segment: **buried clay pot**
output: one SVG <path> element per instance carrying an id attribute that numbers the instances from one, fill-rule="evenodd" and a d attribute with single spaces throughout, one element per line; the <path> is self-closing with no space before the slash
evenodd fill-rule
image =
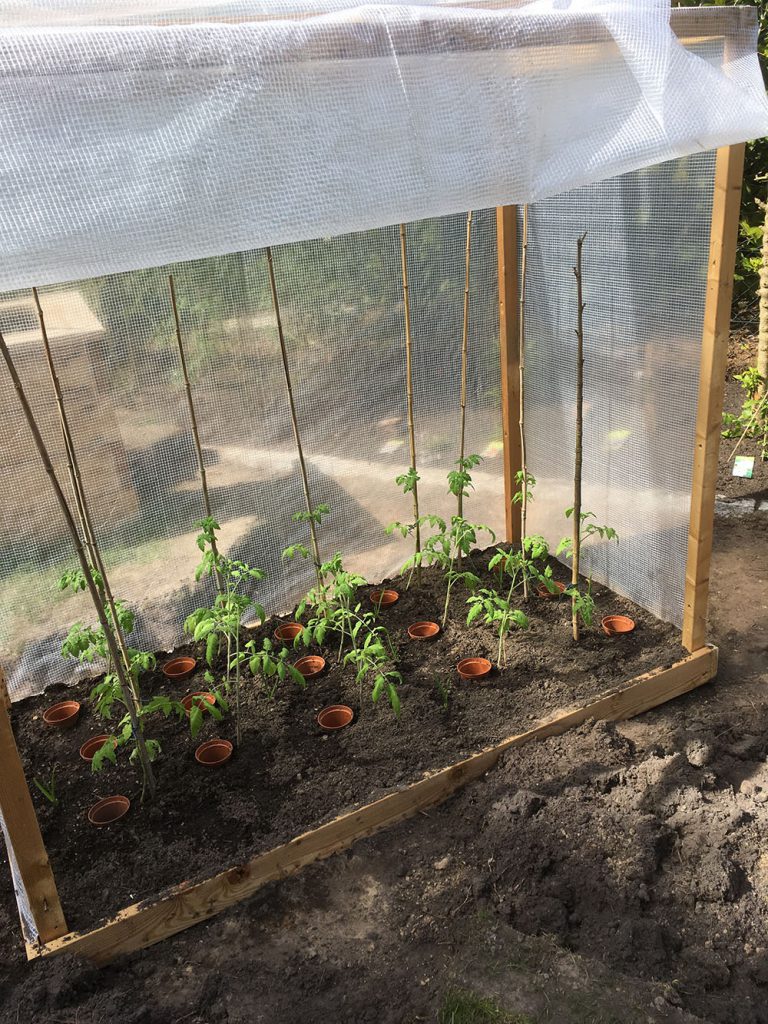
<path id="1" fill-rule="evenodd" d="M 335 731 L 345 727 L 351 723 L 353 718 L 353 711 L 349 706 L 338 704 L 325 707 L 318 713 L 317 720 L 319 726 L 326 731 Z"/>
<path id="2" fill-rule="evenodd" d="M 274 637 L 279 641 L 286 643 L 292 643 L 303 631 L 303 626 L 297 622 L 289 622 L 282 624 L 274 630 Z"/>
<path id="3" fill-rule="evenodd" d="M 375 590 L 371 592 L 369 596 L 371 601 L 377 609 L 388 608 L 399 600 L 399 594 L 396 590 L 385 589 L 381 590 Z"/>
<path id="4" fill-rule="evenodd" d="M 91 737 L 80 747 L 79 754 L 82 759 L 90 763 L 92 762 L 95 755 L 110 738 L 109 734 L 103 734 Z M 116 750 L 118 745 L 116 737 L 112 737 L 113 746 Z"/>
<path id="5" fill-rule="evenodd" d="M 492 664 L 488 659 L 480 657 L 471 657 L 460 660 L 457 665 L 457 670 L 462 679 L 469 680 L 476 680 L 486 676 L 491 672 Z"/>
<path id="6" fill-rule="evenodd" d="M 79 717 L 81 709 L 81 704 L 77 701 L 63 701 L 52 706 L 46 709 L 43 714 L 43 721 L 49 726 L 61 729 L 67 729 L 73 727 L 76 723 Z"/>
<path id="7" fill-rule="evenodd" d="M 415 623 L 408 627 L 408 636 L 414 640 L 430 640 L 436 638 L 440 631 L 440 627 L 437 623 L 430 621 L 421 621 Z"/>
<path id="8" fill-rule="evenodd" d="M 214 694 L 208 691 L 200 691 L 187 695 L 181 699 L 181 703 L 189 716 L 194 703 L 201 707 L 206 703 L 213 706 L 216 702 L 216 698 Z"/>
<path id="9" fill-rule="evenodd" d="M 88 819 L 91 824 L 98 827 L 106 826 L 122 818 L 128 811 L 130 807 L 130 800 L 122 795 L 113 795 L 100 800 L 88 810 Z"/>
<path id="10" fill-rule="evenodd" d="M 546 586 L 542 583 L 539 584 L 536 589 L 536 593 L 539 598 L 546 599 L 555 599 L 561 597 L 566 588 L 566 584 L 556 581 L 552 581 L 557 589 L 553 592 L 550 592 Z"/>
<path id="11" fill-rule="evenodd" d="M 635 624 L 634 620 L 627 616 L 621 615 L 610 615 L 602 618 L 601 625 L 605 634 L 611 636 L 626 634 L 632 632 L 635 628 Z"/>
<path id="12" fill-rule="evenodd" d="M 207 767 L 218 767 L 224 764 L 232 756 L 233 746 L 229 740 L 214 738 L 203 743 L 195 750 L 195 758 L 198 763 Z"/>
<path id="13" fill-rule="evenodd" d="M 324 669 L 326 664 L 325 659 L 316 655 L 311 655 L 300 658 L 296 661 L 294 666 L 299 673 L 307 680 L 313 679 L 320 675 Z"/>
<path id="14" fill-rule="evenodd" d="M 193 673 L 197 665 L 197 660 L 191 657 L 186 656 L 174 658 L 165 663 L 162 667 L 163 674 L 170 680 L 175 681 L 181 681 L 190 677 Z"/>

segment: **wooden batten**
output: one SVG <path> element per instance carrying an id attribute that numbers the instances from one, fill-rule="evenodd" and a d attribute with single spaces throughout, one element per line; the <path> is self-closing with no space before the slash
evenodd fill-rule
<path id="1" fill-rule="evenodd" d="M 34 809 L 11 726 L 4 674 L 0 668 L 0 810 L 19 874 L 25 889 L 30 909 L 40 940 L 45 943 L 66 934 L 68 930 L 59 899 L 55 882 Z"/>
<path id="2" fill-rule="evenodd" d="M 247 862 L 192 885 L 175 887 L 152 903 L 145 901 L 126 908 L 105 924 L 90 931 L 66 935 L 39 948 L 28 947 L 29 958 L 70 952 L 99 964 L 106 964 L 119 955 L 142 949 L 190 927 L 249 897 L 265 884 L 291 875 L 306 865 L 337 853 L 357 841 L 446 799 L 465 784 L 490 770 L 505 751 L 533 740 L 559 734 L 589 719 L 618 720 L 632 717 L 703 684 L 714 676 L 717 668 L 717 647 L 706 647 L 669 667 L 655 670 L 628 681 L 585 705 L 559 712 L 528 731 L 510 737 L 493 746 L 298 837 Z"/>
<path id="3" fill-rule="evenodd" d="M 682 641 L 688 651 L 698 650 L 705 644 L 710 570 L 714 523 L 714 510 L 727 358 L 745 147 L 741 144 L 717 150 L 710 241 L 710 246 L 700 367 L 699 390 L 691 496 Z"/>
<path id="4" fill-rule="evenodd" d="M 501 367 L 501 395 L 506 537 L 507 542 L 519 542 L 521 533 L 521 508 L 511 500 L 516 490 L 515 476 L 522 468 L 522 453 L 519 427 L 520 411 L 520 380 L 519 289 L 517 206 L 497 207 L 497 247 L 500 361 Z"/>

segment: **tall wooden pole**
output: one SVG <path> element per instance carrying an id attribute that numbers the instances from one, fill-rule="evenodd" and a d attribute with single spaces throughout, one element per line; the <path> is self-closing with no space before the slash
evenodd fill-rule
<path id="1" fill-rule="evenodd" d="M 154 795 L 156 786 L 151 764 L 144 741 L 131 681 L 127 672 L 100 594 L 95 584 L 88 559 L 75 521 L 55 472 L 52 462 L 38 427 L 4 338 L 0 332 L 0 350 L 7 367 L 39 455 L 49 479 L 74 545 L 80 567 L 97 614 L 121 689 L 121 697 L 127 709 L 136 743 L 145 783 L 150 795 Z"/>
<path id="2" fill-rule="evenodd" d="M 208 519 L 212 519 L 213 515 L 207 481 L 207 474 L 201 444 L 196 412 L 194 404 L 184 347 L 173 275 L 169 274 L 168 279 L 171 302 L 174 317 L 177 346 L 185 384 L 185 391 L 198 464 L 205 515 Z M 219 565 L 219 554 L 215 538 L 212 533 L 211 548 L 214 559 L 214 571 L 218 590 L 221 594 L 224 588 Z"/>
<path id="3" fill-rule="evenodd" d="M 519 342 L 519 296 L 517 207 L 505 206 L 496 209 L 500 367 L 506 540 L 512 544 L 521 540 L 521 505 L 514 501 L 518 473 L 522 470 L 522 455 L 520 447 L 519 419 L 520 415 L 519 370 L 520 347 Z"/>
<path id="4" fill-rule="evenodd" d="M 409 281 L 408 277 L 406 227 L 400 223 L 401 263 L 404 304 L 404 318 L 406 353 L 406 376 L 407 412 L 409 435 L 410 463 L 414 478 L 412 490 L 413 510 L 415 529 L 415 551 L 418 555 L 421 550 L 421 535 L 419 517 L 419 508 L 417 474 L 412 369 L 412 342 L 410 308 Z M 417 583 L 421 585 L 421 565 L 416 566 Z"/>
<path id="5" fill-rule="evenodd" d="M 321 569 L 321 562 L 315 522 L 313 515 L 314 511 L 296 410 L 293 394 L 291 378 L 278 297 L 271 247 L 266 247 L 266 253 L 271 293 L 277 329 L 293 431 L 299 460 L 302 483 L 308 517 L 313 561 L 318 586 L 322 591 L 324 584 Z"/>
<path id="6" fill-rule="evenodd" d="M 459 455 L 460 469 L 463 469 L 463 461 L 465 457 L 466 411 L 467 383 L 470 286 L 471 252 L 471 232 L 473 212 L 469 211 L 467 215 L 466 228 L 465 263 L 465 275 L 461 361 L 460 426 L 460 438 Z M 463 517 L 463 487 L 457 497 L 457 511 L 459 518 Z"/>
<path id="7" fill-rule="evenodd" d="M 582 274 L 582 250 L 586 233 L 577 240 L 577 254 L 574 272 L 577 288 L 577 325 L 576 329 L 577 345 L 576 406 L 574 488 L 573 519 L 572 585 L 578 588 L 579 574 L 581 527 L 583 431 L 583 386 L 584 346 L 583 314 L 585 306 L 583 299 Z M 572 631 L 574 641 L 579 642 L 579 624 L 575 596 L 572 600 Z"/>
<path id="8" fill-rule="evenodd" d="M 523 598 L 528 601 L 529 589 L 525 545 L 527 524 L 528 486 L 525 428 L 525 317 L 528 235 L 528 204 L 523 207 L 523 221 L 518 335 L 519 343 L 519 418 L 520 452 L 522 480 L 521 507 L 521 545 L 523 588 Z"/>

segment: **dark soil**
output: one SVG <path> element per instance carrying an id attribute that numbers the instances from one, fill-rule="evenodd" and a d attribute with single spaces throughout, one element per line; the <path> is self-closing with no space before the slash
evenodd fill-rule
<path id="1" fill-rule="evenodd" d="M 380 613 L 400 651 L 402 713 L 397 720 L 384 699 L 374 706 L 367 689 L 361 694 L 351 667 L 338 666 L 336 649 L 322 651 L 330 667 L 303 691 L 290 682 L 270 701 L 251 676 L 242 685 L 241 708 L 243 739 L 232 760 L 222 769 L 201 768 L 193 759 L 196 744 L 217 734 L 235 740 L 234 714 L 219 723 L 208 720 L 196 742 L 176 718 L 153 720 L 146 732 L 162 743 L 162 755 L 157 764 L 158 799 L 141 807 L 138 776 L 123 753 L 119 764 L 95 776 L 77 754 L 86 737 L 107 730 L 87 699 L 91 683 L 51 690 L 13 705 L 13 722 L 28 779 L 48 780 L 55 764 L 59 805 L 53 808 L 34 790 L 43 833 L 70 928 L 88 927 L 105 915 L 183 881 L 206 878 L 418 778 L 427 770 L 443 767 L 494 742 L 521 731 L 558 710 L 581 704 L 644 671 L 668 665 L 683 656 L 677 629 L 600 587 L 594 588 L 599 618 L 577 646 L 570 637 L 569 601 L 530 599 L 531 628 L 509 636 L 509 667 L 494 671 L 485 684 L 461 682 L 454 667 L 460 658 L 476 654 L 496 660 L 497 638 L 488 626 L 464 626 L 464 596 L 458 595 L 446 630 L 435 642 L 409 642 L 406 629 L 414 620 L 440 619 L 445 590 L 437 569 L 429 569 L 420 588 L 407 590 L 402 580 L 387 581 L 402 593 L 398 604 Z M 128 816 L 113 827 L 95 830 L 86 820 L 87 808 L 101 797 L 121 791 L 134 801 Z M 43 708 L 64 695 L 82 700 L 84 712 L 75 728 L 65 731 L 47 729 L 41 721 Z M 328 736 L 316 724 L 316 714 L 325 704 L 347 702 L 357 714 L 351 727 Z M 144 696 L 163 692 L 176 697 L 206 688 L 202 666 L 189 682 L 170 688 L 159 669 L 141 681 Z M 638 622 L 634 634 L 610 639 L 600 631 L 599 617 L 610 612 L 627 612 Z M 271 636 L 275 620 L 252 634 Z M 445 708 L 437 683 L 451 689 Z M 474 554 L 475 567 L 482 569 L 488 555 Z M 182 646 L 177 653 L 203 653 Z M 564 579 L 564 567 L 556 565 L 555 573 Z"/>
<path id="2" fill-rule="evenodd" d="M 763 501 L 768 501 L 768 461 L 761 459 L 759 447 L 753 439 L 746 438 L 740 445 L 736 454 L 755 457 L 753 477 L 749 479 L 732 476 L 734 460 L 731 455 L 738 441 L 738 437 L 721 439 L 717 488 L 718 493 L 726 498 L 754 502 L 756 507 Z M 754 334 L 744 333 L 731 338 L 724 399 L 724 411 L 736 415 L 740 413 L 746 395 L 739 381 L 735 380 L 735 375 L 756 364 L 757 338 Z"/>

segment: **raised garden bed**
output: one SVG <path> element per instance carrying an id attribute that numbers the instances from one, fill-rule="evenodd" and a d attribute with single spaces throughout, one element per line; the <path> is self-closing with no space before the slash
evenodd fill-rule
<path id="1" fill-rule="evenodd" d="M 125 757 L 96 776 L 77 753 L 82 743 L 105 727 L 88 702 L 89 683 L 55 690 L 13 705 L 13 723 L 27 778 L 49 779 L 55 765 L 58 806 L 52 807 L 37 791 L 34 795 L 44 838 L 70 929 L 89 928 L 107 915 L 180 882 L 195 883 L 274 848 L 349 811 L 520 733 L 569 709 L 583 707 L 635 677 L 679 663 L 684 656 L 677 629 L 601 587 L 594 587 L 598 616 L 619 611 L 634 618 L 638 626 L 632 634 L 608 638 L 596 623 L 577 646 L 570 637 L 570 601 L 530 599 L 531 628 L 510 636 L 508 668 L 494 671 L 482 683 L 461 681 L 455 667 L 460 658 L 479 654 L 495 662 L 497 638 L 487 625 L 466 626 L 464 596 L 457 592 L 446 629 L 433 641 L 409 640 L 406 628 L 416 621 L 440 619 L 445 588 L 436 570 L 426 570 L 421 589 L 407 589 L 401 577 L 385 582 L 401 594 L 396 604 L 380 613 L 400 653 L 402 711 L 398 719 L 383 699 L 374 706 L 367 686 L 360 693 L 352 667 L 338 666 L 335 646 L 324 648 L 328 669 L 302 691 L 288 680 L 270 702 L 256 679 L 245 679 L 242 689 L 243 740 L 228 763 L 214 770 L 195 763 L 195 746 L 216 735 L 235 741 L 233 717 L 218 723 L 208 718 L 197 740 L 174 717 L 152 726 L 164 749 L 157 763 L 158 797 L 141 807 L 138 776 Z M 158 659 L 158 669 L 142 680 L 142 690 L 179 697 L 205 688 L 201 650 L 188 645 Z M 133 800 L 127 816 L 108 828 L 94 828 L 87 820 L 88 809 L 100 797 L 122 792 Z M 79 720 L 72 729 L 56 730 L 42 724 L 43 709 L 65 695 L 84 703 Z M 356 715 L 351 725 L 334 733 L 323 732 L 315 720 L 319 709 L 334 702 L 351 705 Z M 197 672 L 182 683 L 167 681 L 159 667 L 165 660 L 190 653 L 199 657 Z M 278 621 L 271 620 L 248 635 L 271 635 Z M 555 562 L 555 577 L 565 581 L 567 569 Z M 484 566 L 488 555 L 475 555 L 476 568 Z"/>

